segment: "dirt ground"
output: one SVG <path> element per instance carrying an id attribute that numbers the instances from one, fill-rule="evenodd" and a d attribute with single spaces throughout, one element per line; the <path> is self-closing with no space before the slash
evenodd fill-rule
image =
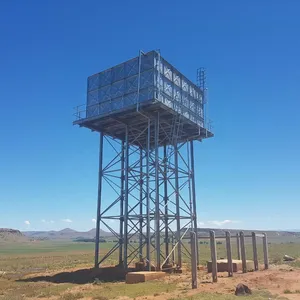
<path id="1" fill-rule="evenodd" d="M 263 290 L 267 290 L 273 295 L 281 296 L 291 300 L 300 299 L 300 269 L 290 267 L 286 265 L 278 266 L 271 266 L 269 270 L 262 270 L 255 272 L 248 272 L 247 274 L 235 273 L 233 277 L 229 278 L 226 273 L 218 273 L 218 283 L 211 283 L 211 274 L 207 274 L 206 270 L 202 270 L 198 271 L 198 289 L 191 290 L 191 273 L 186 271 L 181 274 L 175 274 L 167 275 L 157 283 L 172 287 L 167 292 L 162 290 L 158 293 L 147 294 L 144 296 L 139 295 L 129 297 L 138 300 L 159 300 L 190 297 L 200 293 L 216 294 L 220 295 L 233 295 L 237 284 L 240 283 L 246 284 L 249 288 L 255 291 Z M 98 294 L 104 288 L 108 288 L 112 290 L 126 286 L 125 290 L 123 294 L 113 295 L 113 298 L 124 299 L 129 299 L 127 291 L 137 288 L 141 284 L 127 285 L 123 282 L 116 282 L 114 283 L 104 283 L 99 286 L 90 283 L 82 284 L 72 284 L 72 287 L 67 292 L 72 294 L 81 293 L 83 297 L 79 297 L 86 300 L 96 299 L 94 292 Z M 36 274 L 35 272 L 34 277 L 39 276 L 43 276 L 47 277 L 56 276 L 56 272 L 49 272 Z M 151 281 L 145 284 L 144 288 L 151 288 Z M 80 272 L 80 270 L 74 268 L 73 270 L 68 269 L 68 272 Z M 26 280 L 33 278 L 31 274 L 25 275 Z M 47 282 L 51 286 L 60 284 Z M 30 284 L 40 284 L 35 281 Z M 102 299 L 112 299 L 110 297 Z M 224 299 L 219 296 L 218 299 Z M 69 299 L 78 299 L 76 297 Z M 50 299 L 58 299 L 55 297 Z"/>
<path id="2" fill-rule="evenodd" d="M 209 283 L 201 278 L 200 283 L 197 290 L 193 290 L 187 293 L 188 296 L 202 292 L 228 294 L 233 294 L 238 283 L 243 283 L 253 290 L 268 290 L 272 294 L 284 297 L 288 299 L 300 299 L 300 270 L 291 268 L 285 265 L 281 266 L 274 266 L 267 270 L 263 270 L 255 272 L 248 272 L 247 274 L 235 273 L 232 278 L 228 278 L 226 273 L 218 273 L 218 283 L 211 283 L 209 275 L 202 275 L 209 278 Z M 285 292 L 290 290 L 291 294 Z"/>

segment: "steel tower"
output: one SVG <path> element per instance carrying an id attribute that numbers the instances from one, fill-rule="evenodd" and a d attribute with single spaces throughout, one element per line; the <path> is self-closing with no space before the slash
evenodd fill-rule
<path id="1" fill-rule="evenodd" d="M 191 246 L 198 253 L 197 234 L 191 240 L 191 245 L 182 242 L 183 237 L 187 235 L 192 237 L 197 231 L 195 165 L 194 143 L 213 136 L 206 124 L 204 112 L 205 100 L 205 70 L 199 69 L 197 75 L 197 85 L 190 81 L 170 64 L 156 50 L 146 53 L 140 52 L 139 56 L 88 78 L 87 103 L 83 109 L 77 108 L 75 124 L 99 132 L 100 138 L 98 192 L 95 255 L 95 267 L 105 263 L 110 257 L 117 257 L 112 253 L 118 252 L 116 264 L 127 270 L 134 263 L 139 263 L 147 270 L 160 270 L 167 267 L 182 266 L 183 255 L 193 258 L 197 261 L 197 255 L 192 255 Z M 99 242 L 100 228 L 110 232 L 114 239 L 114 245 L 109 251 L 102 249 Z"/>

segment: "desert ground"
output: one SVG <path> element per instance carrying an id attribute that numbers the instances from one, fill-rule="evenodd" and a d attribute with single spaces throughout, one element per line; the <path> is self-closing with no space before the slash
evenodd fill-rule
<path id="1" fill-rule="evenodd" d="M 163 279 L 136 284 L 125 284 L 124 280 L 106 282 L 98 277 L 91 268 L 93 264 L 93 243 L 34 241 L 36 242 L 12 243 L 4 243 L 0 245 L 0 300 L 43 299 L 64 300 L 81 299 L 85 300 L 130 299 L 143 300 L 179 299 L 221 299 L 228 300 L 237 298 L 234 294 L 235 288 L 238 283 L 246 284 L 254 293 L 246 299 L 300 299 L 300 263 L 297 259 L 300 255 L 300 243 L 279 243 L 269 244 L 270 270 L 262 270 L 245 274 L 235 272 L 233 277 L 229 278 L 226 273 L 219 273 L 219 279 L 217 283 L 212 283 L 211 278 L 206 269 L 206 262 L 210 256 L 208 245 L 200 245 L 201 257 L 201 266 L 198 275 L 199 288 L 192 291 L 190 267 L 186 259 L 182 274 L 168 274 Z M 294 262 L 284 263 L 282 259 L 286 253 L 297 258 Z M 224 245 L 220 244 L 218 248 L 218 257 L 226 257 Z M 112 257 L 108 264 L 115 265 L 117 257 Z M 249 244 L 246 251 L 251 260 L 251 248 Z M 261 245 L 259 247 L 259 259 L 262 264 Z M 107 248 L 111 247 L 108 242 Z"/>

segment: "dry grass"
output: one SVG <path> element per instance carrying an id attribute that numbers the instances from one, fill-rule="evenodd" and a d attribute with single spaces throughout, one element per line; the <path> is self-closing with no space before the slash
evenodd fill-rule
<path id="1" fill-rule="evenodd" d="M 150 282 L 135 284 L 113 283 L 108 283 L 101 286 L 94 286 L 90 289 L 85 292 L 85 297 L 91 297 L 94 299 L 99 299 L 99 296 L 110 299 L 112 299 L 126 295 L 126 296 L 130 298 L 134 298 L 142 296 L 152 295 L 152 296 L 156 295 L 160 295 L 164 293 L 170 293 L 176 289 L 176 283 L 170 283 L 162 281 L 148 281 Z"/>
<path id="2" fill-rule="evenodd" d="M 59 300 L 87 299 L 102 300 L 114 299 L 126 296 L 132 299 L 138 299 L 143 296 L 149 299 L 168 299 L 168 293 L 171 300 L 171 294 L 176 294 L 176 299 L 193 300 L 208 300 L 212 299 L 221 300 L 230 300 L 236 298 L 231 295 L 222 295 L 214 293 L 204 293 L 192 296 L 188 296 L 190 291 L 190 280 L 187 276 L 184 284 L 180 278 L 172 277 L 172 280 L 154 281 L 133 285 L 126 285 L 122 282 L 116 283 L 84 284 L 72 284 L 72 280 L 57 284 L 52 282 L 43 281 L 31 282 L 18 281 L 18 279 L 28 276 L 33 277 L 43 274 L 58 273 L 79 268 L 89 268 L 93 262 L 93 245 L 79 245 L 59 244 L 57 250 L 49 248 L 49 244 L 36 244 L 34 248 L 22 244 L 21 246 L 15 244 L 5 248 L 6 253 L 0 254 L 0 271 L 4 271 L 7 273 L 0 277 L 0 300 L 50 299 Z M 300 245 L 296 244 L 270 244 L 269 249 L 270 259 L 271 263 L 281 264 L 283 255 L 286 254 L 297 257 L 299 252 Z M 208 245 L 200 245 L 201 257 L 201 263 L 205 264 L 210 255 Z M 268 299 L 270 295 L 266 293 L 261 292 L 246 299 L 264 300 Z M 225 247 L 223 244 L 217 246 L 218 250 L 218 257 L 226 257 Z M 251 260 L 252 255 L 252 248 L 247 244 L 247 254 Z M 259 245 L 259 256 L 261 262 L 262 260 L 262 249 Z M 236 257 L 235 246 L 233 243 L 233 257 Z M 294 287 L 295 291 L 291 290 L 292 295 L 300 292 Z M 298 268 L 299 260 L 291 264 Z M 116 263 L 116 257 L 112 257 L 111 264 Z M 15 252 L 10 247 L 20 247 Z M 272 296 L 272 300 L 281 298 Z M 283 285 L 280 292 L 282 295 L 284 287 Z M 188 286 L 183 290 L 183 284 Z M 178 297 L 180 294 L 183 298 Z M 10 250 L 12 254 L 8 254 Z M 109 248 L 109 242 L 107 246 Z"/>

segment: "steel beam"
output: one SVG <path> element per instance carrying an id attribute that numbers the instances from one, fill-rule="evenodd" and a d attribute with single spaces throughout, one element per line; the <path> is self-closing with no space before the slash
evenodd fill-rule
<path id="1" fill-rule="evenodd" d="M 166 257 L 170 256 L 169 255 L 169 231 L 168 224 L 169 220 L 168 215 L 168 170 L 167 165 L 168 161 L 167 154 L 167 147 L 168 146 L 164 145 L 164 160 L 163 158 L 164 166 L 164 172 L 163 176 L 164 184 L 164 211 L 165 217 L 164 215 L 165 229 L 165 251 Z M 168 257 L 166 263 L 167 264 L 169 264 L 169 258 Z"/>
<path id="2" fill-rule="evenodd" d="M 129 146 L 128 137 L 129 133 L 128 130 L 128 126 L 126 126 L 125 147 L 125 162 L 124 160 L 125 166 L 125 186 L 124 205 L 125 205 L 124 210 L 124 257 L 123 261 L 124 269 L 127 270 L 128 264 L 127 266 L 128 252 L 128 241 L 129 243 L 128 236 L 128 213 L 129 183 L 128 177 L 129 175 Z"/>
<path id="3" fill-rule="evenodd" d="M 150 170 L 149 166 L 150 162 L 150 151 L 151 151 L 150 147 L 151 129 L 151 123 L 149 118 L 148 120 L 148 125 L 146 141 L 146 148 L 147 146 L 146 153 L 146 217 L 147 221 L 146 228 L 146 235 L 147 239 L 146 246 L 146 251 L 147 267 L 150 272 L 151 269 L 151 254 L 150 249 L 151 245 L 150 226 L 150 178 Z"/>
<path id="4" fill-rule="evenodd" d="M 160 248 L 160 197 L 159 190 L 160 186 L 159 177 L 159 114 L 158 114 L 155 120 L 155 237 L 156 259 L 156 271 L 159 271 L 161 267 L 160 264 L 160 257 L 161 253 Z"/>
<path id="5" fill-rule="evenodd" d="M 98 188 L 97 207 L 96 228 L 95 249 L 95 262 L 94 264 L 95 268 L 99 268 L 99 247 L 100 231 L 100 227 L 101 215 L 100 217 L 101 211 L 101 203 L 102 197 L 101 199 L 102 193 L 102 178 L 103 174 L 102 170 L 103 166 L 103 134 L 104 133 L 100 132 L 99 153 L 99 159 Z"/>
<path id="6" fill-rule="evenodd" d="M 119 264 L 120 266 L 123 262 L 123 246 L 124 242 L 123 237 L 124 239 L 124 233 L 123 229 L 124 225 L 124 179 L 124 166 L 125 156 L 124 141 L 122 141 L 121 148 L 121 165 L 120 184 L 120 218 L 119 237 Z"/>
<path id="7" fill-rule="evenodd" d="M 176 143 L 174 146 L 174 150 L 175 170 L 174 169 L 175 176 L 175 188 L 176 208 L 176 238 L 178 243 L 177 250 L 177 263 L 178 267 L 182 267 L 182 256 L 181 233 L 180 214 L 180 201 L 179 188 L 178 169 L 178 146 Z"/>
<path id="8" fill-rule="evenodd" d="M 140 154 L 139 161 L 139 171 L 140 175 L 139 180 L 139 215 L 140 213 L 139 218 L 139 261 L 142 262 L 143 260 L 143 151 L 141 148 L 140 151 L 139 156 Z"/>
<path id="9" fill-rule="evenodd" d="M 190 172 L 192 184 L 192 192 L 193 214 L 193 219 L 194 225 L 193 223 L 194 230 L 196 234 L 195 240 L 196 248 L 196 255 L 197 265 L 199 262 L 199 253 L 198 234 L 197 214 L 196 199 L 196 193 L 195 174 L 194 154 L 194 142 L 192 141 L 190 141 L 190 145 L 191 163 L 191 168 Z"/>

